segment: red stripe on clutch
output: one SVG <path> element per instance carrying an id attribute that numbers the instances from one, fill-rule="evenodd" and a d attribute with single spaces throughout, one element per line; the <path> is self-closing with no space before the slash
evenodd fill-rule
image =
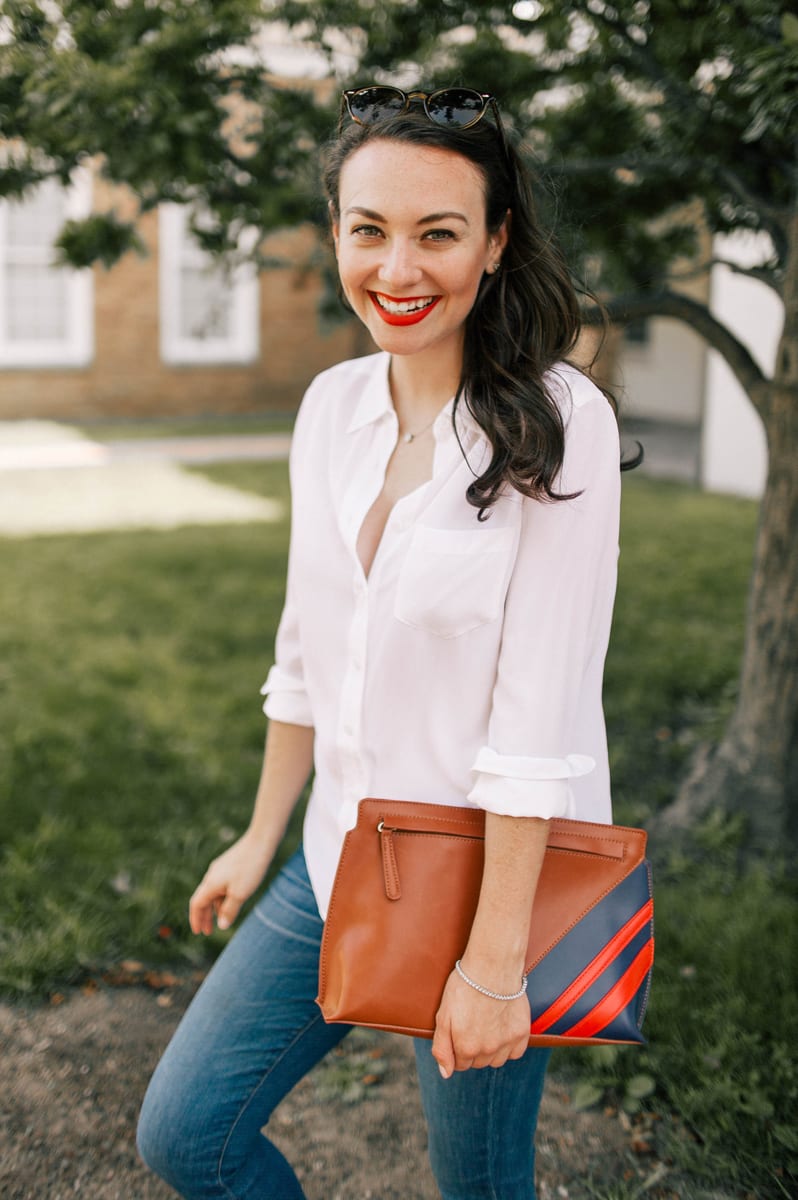
<path id="1" fill-rule="evenodd" d="M 592 985 L 646 924 L 653 919 L 653 901 L 649 900 L 627 922 L 573 981 L 549 1008 L 532 1022 L 530 1030 L 531 1034 L 542 1034 L 565 1016 L 568 1010 Z"/>
<path id="2" fill-rule="evenodd" d="M 622 977 L 590 1013 L 568 1030 L 566 1036 L 571 1037 L 592 1037 L 610 1024 L 635 996 L 653 963 L 654 951 L 653 937 L 644 945 Z"/>

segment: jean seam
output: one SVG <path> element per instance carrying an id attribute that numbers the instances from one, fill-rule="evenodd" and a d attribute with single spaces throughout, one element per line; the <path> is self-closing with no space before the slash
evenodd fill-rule
<path id="1" fill-rule="evenodd" d="M 318 915 L 318 909 L 314 907 L 312 911 L 306 908 L 301 907 L 287 898 L 281 895 L 274 895 L 272 898 L 274 903 L 280 907 L 285 909 L 290 913 L 299 917 L 315 925 L 323 925 L 323 923 Z M 254 911 L 259 914 L 261 905 L 257 905 Z"/>
<path id="2" fill-rule="evenodd" d="M 496 1088 L 498 1077 L 498 1072 L 501 1068 L 489 1068 L 482 1068 L 491 1071 L 489 1078 L 489 1088 L 488 1117 L 487 1125 L 488 1133 L 489 1163 L 490 1177 L 489 1181 L 492 1200 L 501 1200 L 495 1188 L 496 1174 L 495 1147 L 497 1140 L 493 1135 L 494 1125 L 495 1101 Z"/>
<path id="3" fill-rule="evenodd" d="M 241 1119 L 256 1095 L 281 1061 L 297 1043 L 321 1018 L 321 1013 L 315 1015 L 299 1030 L 291 1041 L 263 1074 L 242 1105 L 234 1121 L 231 1126 L 220 1153 L 217 1170 L 217 1181 L 219 1185 L 232 1200 L 240 1200 L 228 1186 L 222 1177 L 224 1159 L 230 1142 Z"/>
<path id="4" fill-rule="evenodd" d="M 320 943 L 318 937 L 310 937 L 293 930 L 286 929 L 285 927 L 277 924 L 269 918 L 265 916 L 255 908 L 254 916 L 259 920 L 261 924 L 269 928 L 291 940 L 301 942 L 307 945 L 317 946 Z"/>

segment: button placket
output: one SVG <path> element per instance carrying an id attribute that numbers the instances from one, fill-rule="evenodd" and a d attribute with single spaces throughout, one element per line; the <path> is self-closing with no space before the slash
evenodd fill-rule
<path id="1" fill-rule="evenodd" d="M 362 574 L 362 567 L 357 555 L 357 541 L 364 519 L 377 498 L 383 485 L 388 462 L 395 443 L 398 426 L 395 414 L 392 410 L 381 417 L 374 432 L 374 444 L 358 461 L 358 467 L 353 472 L 340 508 L 339 523 L 346 544 L 355 559 Z"/>
<path id="2" fill-rule="evenodd" d="M 366 515 L 376 499 L 383 484 L 387 464 L 395 444 L 398 425 L 395 412 L 384 413 L 373 433 L 373 445 L 360 462 L 360 470 L 355 471 L 345 495 L 341 511 L 341 527 L 353 561 L 353 587 L 354 605 L 347 643 L 347 665 L 341 685 L 341 705 L 337 731 L 338 753 L 344 796 L 344 808 L 350 808 L 352 817 L 360 799 L 364 797 L 367 784 L 361 749 L 361 721 L 367 650 L 369 603 L 369 585 L 357 552 L 357 539 Z"/>
<path id="3" fill-rule="evenodd" d="M 355 604 L 347 642 L 347 665 L 341 687 L 341 709 L 339 717 L 338 734 L 339 755 L 346 802 L 354 804 L 361 798 L 365 784 L 360 745 L 362 704 L 365 676 L 365 650 L 368 627 L 368 587 L 358 561 L 353 582 Z"/>

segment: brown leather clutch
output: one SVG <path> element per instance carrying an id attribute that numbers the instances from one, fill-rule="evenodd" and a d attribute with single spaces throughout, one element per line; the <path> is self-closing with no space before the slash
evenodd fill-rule
<path id="1" fill-rule="evenodd" d="M 356 827 L 347 833 L 335 880 L 322 942 L 318 1001 L 325 1019 L 432 1038 L 436 1013 L 447 978 L 465 948 L 478 901 L 483 866 L 484 812 L 476 809 L 369 798 L 360 802 Z M 644 830 L 561 819 L 551 820 L 547 849 L 532 912 L 526 970 L 531 1011 L 530 1045 L 644 1043 L 641 1027 L 648 997 L 653 959 L 653 905 L 650 867 L 645 857 L 646 835 Z"/>

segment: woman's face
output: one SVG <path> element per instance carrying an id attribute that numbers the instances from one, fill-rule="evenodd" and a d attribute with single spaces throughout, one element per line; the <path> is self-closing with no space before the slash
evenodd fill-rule
<path id="1" fill-rule="evenodd" d="M 482 276 L 499 261 L 507 236 L 504 224 L 495 235 L 487 231 L 483 177 L 476 166 L 457 153 L 439 148 L 375 139 L 354 152 L 343 165 L 339 185 L 339 218 L 332 224 L 340 277 L 345 296 L 380 348 L 401 356 L 432 350 L 461 354 L 464 322 L 474 303 Z"/>

